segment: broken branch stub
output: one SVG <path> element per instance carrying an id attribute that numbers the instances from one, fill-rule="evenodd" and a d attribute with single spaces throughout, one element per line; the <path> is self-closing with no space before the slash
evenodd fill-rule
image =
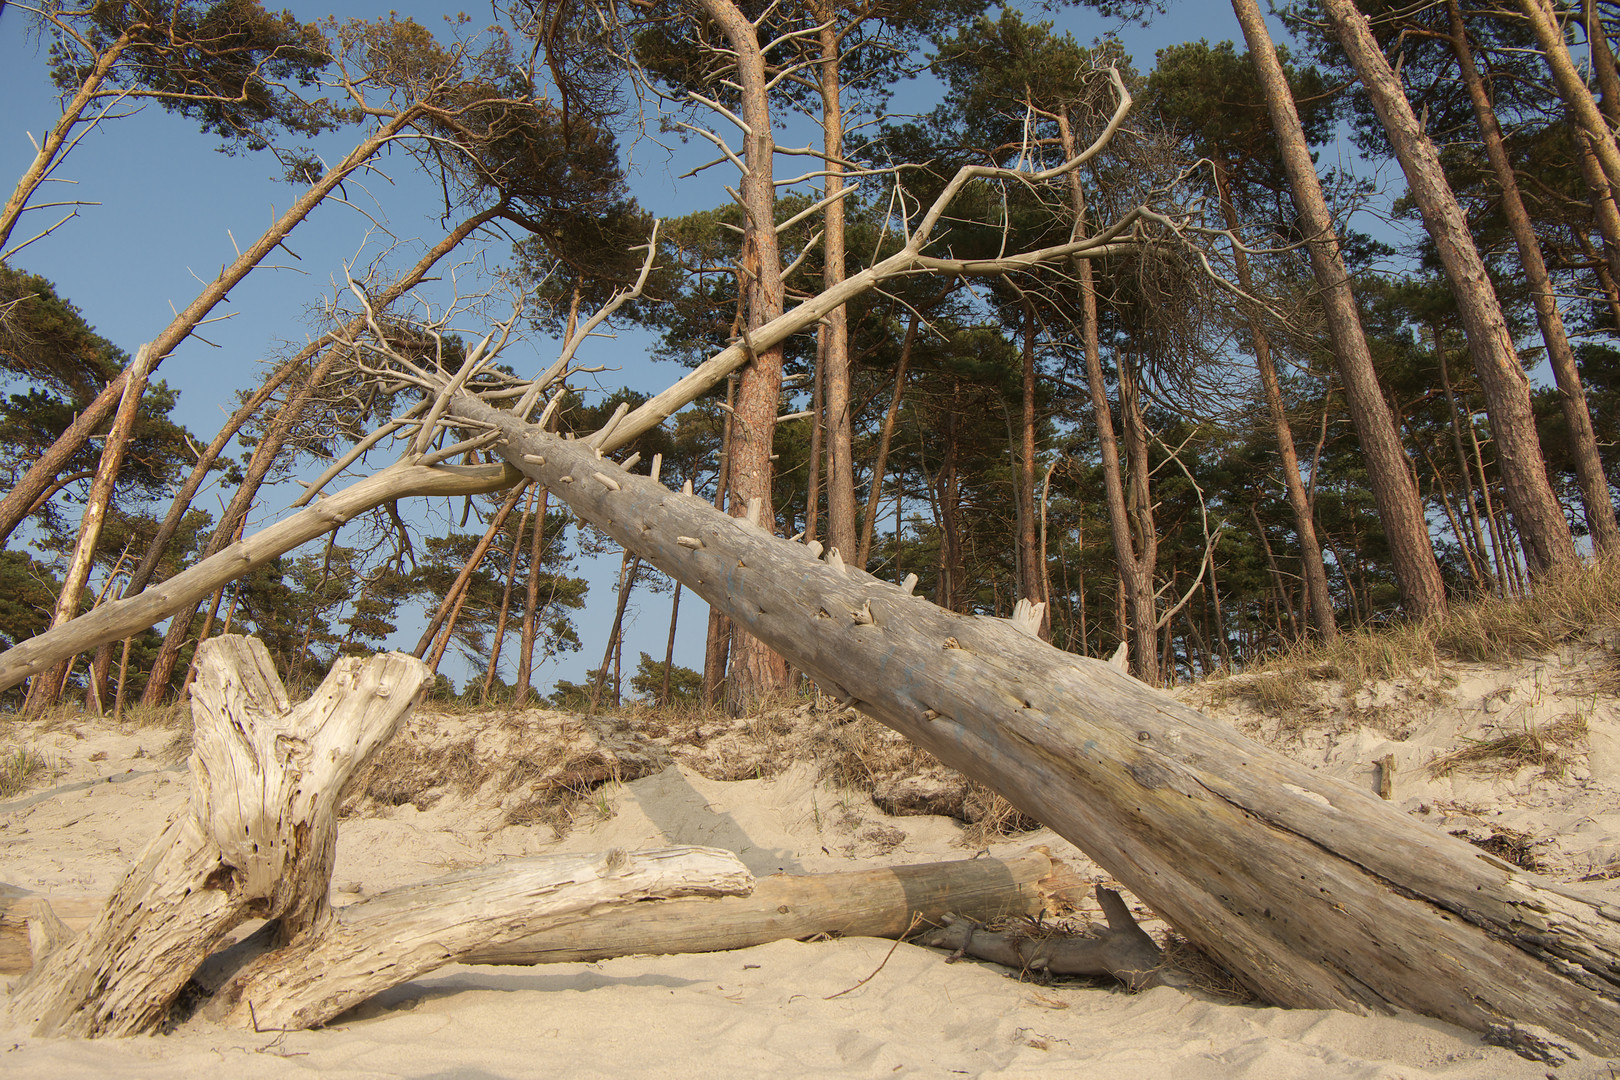
<path id="1" fill-rule="evenodd" d="M 1070 839 L 1199 947 L 1228 967 L 1264 1000 L 1288 1006 L 1417 1011 L 1481 1032 L 1511 1022 L 1538 1025 L 1606 1053 L 1620 1052 L 1620 917 L 1603 903 L 1530 874 L 1408 818 L 1377 798 L 1312 772 L 1106 664 L 1062 652 L 995 619 L 957 615 L 867 576 L 836 573 L 807 550 L 719 513 L 706 503 L 596 461 L 584 446 L 564 442 L 463 395 L 452 402 L 451 415 L 501 427 L 505 458 L 617 541 L 700 595 L 836 695 L 887 724 Z M 620 486 L 560 483 L 562 475 L 610 473 Z"/>
<path id="2" fill-rule="evenodd" d="M 8 1004 L 12 1020 L 38 1034 L 125 1035 L 150 1031 L 160 1024 L 178 992 L 229 931 L 247 918 L 282 919 L 284 932 L 309 926 L 325 916 L 338 804 L 345 784 L 406 717 L 432 679 L 424 663 L 401 653 L 339 661 L 312 698 L 292 707 L 266 650 L 258 640 L 227 635 L 199 647 L 199 677 L 193 688 L 192 798 L 142 854 L 102 911 L 85 931 L 41 958 L 14 987 Z"/>

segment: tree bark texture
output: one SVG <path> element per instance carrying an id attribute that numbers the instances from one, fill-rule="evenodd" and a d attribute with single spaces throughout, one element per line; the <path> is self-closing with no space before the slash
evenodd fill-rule
<path id="1" fill-rule="evenodd" d="M 1529 384 L 1465 215 L 1445 177 L 1435 147 L 1423 131 L 1397 78 L 1353 0 L 1323 0 L 1323 12 L 1362 82 L 1399 161 L 1445 269 L 1467 337 L 1497 444 L 1505 497 L 1517 523 L 1532 569 L 1545 570 L 1577 560 L 1572 535 L 1548 478 L 1530 399 Z M 1538 0 L 1525 0 L 1526 7 L 1536 6 Z"/>
<path id="2" fill-rule="evenodd" d="M 755 26 L 731 0 L 696 0 L 706 14 L 720 27 L 736 55 L 736 75 L 739 86 L 746 171 L 740 188 L 746 220 L 738 281 L 745 298 L 743 341 L 753 355 L 742 370 L 728 470 L 733 514 L 746 513 L 753 500 L 759 500 L 759 520 L 766 529 L 774 529 L 776 517 L 772 501 L 772 451 L 782 376 L 782 346 L 749 346 L 753 331 L 782 316 L 785 303 L 779 247 L 775 230 L 774 141 L 766 66 Z M 726 679 L 726 709 L 732 715 L 738 715 L 787 687 L 787 666 L 782 657 L 747 634 L 734 634 Z"/>
<path id="3" fill-rule="evenodd" d="M 543 933 L 551 924 L 667 897 L 746 895 L 754 885 L 752 876 L 733 853 L 709 848 L 690 847 L 631 853 L 546 855 L 507 861 L 392 890 L 331 912 L 326 921 L 286 945 L 256 958 L 233 976 L 204 1008 L 204 1016 L 223 1024 L 257 1030 L 300 1030 L 322 1024 L 376 994 L 480 950 L 493 949 Z"/>
<path id="4" fill-rule="evenodd" d="M 1318 775 L 1105 664 L 1060 652 L 1003 620 L 955 615 L 858 570 L 820 561 L 813 552 L 595 457 L 589 446 L 555 439 L 463 395 L 451 404 L 451 415 L 498 426 L 507 438 L 499 452 L 533 479 L 562 494 L 574 511 L 782 651 L 828 692 L 886 723 L 1069 838 L 1180 931 L 1274 1004 L 1352 1010 L 1406 1008 L 1481 1031 L 1511 1022 L 1536 1024 L 1605 1053 L 1620 1051 L 1620 928 L 1607 907 L 1410 819 L 1370 793 Z"/>
<path id="5" fill-rule="evenodd" d="M 1291 92 L 1256 0 L 1232 0 L 1277 135 L 1279 152 L 1308 249 L 1346 399 L 1366 462 L 1369 482 L 1389 544 L 1391 561 L 1407 612 L 1415 617 L 1446 612 L 1446 596 L 1422 505 L 1371 358 L 1333 224 Z"/>

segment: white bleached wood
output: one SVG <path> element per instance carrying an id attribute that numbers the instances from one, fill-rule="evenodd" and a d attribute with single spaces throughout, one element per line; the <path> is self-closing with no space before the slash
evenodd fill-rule
<path id="1" fill-rule="evenodd" d="M 513 860 L 390 891 L 334 911 L 319 930 L 253 961 L 227 983 L 204 1010 L 205 1016 L 227 1025 L 265 1030 L 299 1030 L 318 1025 L 377 993 L 481 949 L 498 947 L 544 931 L 548 925 L 614 906 L 670 897 L 747 895 L 753 887 L 753 877 L 733 853 L 710 848 L 689 847 L 631 853 L 549 855 Z"/>
<path id="2" fill-rule="evenodd" d="M 23 642 L 0 654 L 0 691 L 12 687 L 62 659 L 141 632 L 177 611 L 190 607 L 226 583 L 377 506 L 411 496 L 472 495 L 506 488 L 520 481 L 522 474 L 515 469 L 499 466 L 425 466 L 400 463 L 356 483 L 287 518 L 234 543 L 214 555 L 132 597 L 106 603 L 60 626 Z"/>
<path id="3" fill-rule="evenodd" d="M 289 936 L 325 918 L 338 805 L 348 779 L 393 732 L 432 680 L 425 663 L 399 653 L 338 661 L 311 699 L 292 707 L 263 645 L 255 640 L 227 635 L 199 646 L 199 675 L 192 689 L 194 722 L 191 799 L 147 848 L 88 930 L 51 953 L 14 987 L 8 1003 L 10 1019 L 37 1034 L 126 1035 L 154 1030 L 185 983 L 235 926 L 248 917 L 278 918 Z"/>

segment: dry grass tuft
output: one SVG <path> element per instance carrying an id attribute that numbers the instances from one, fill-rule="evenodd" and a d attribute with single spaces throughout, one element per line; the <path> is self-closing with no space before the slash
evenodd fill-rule
<path id="1" fill-rule="evenodd" d="M 1379 680 L 1402 677 L 1445 660 L 1472 662 L 1502 662 L 1546 653 L 1573 641 L 1590 640 L 1594 635 L 1620 627 L 1620 559 L 1609 558 L 1553 571 L 1538 578 L 1530 595 L 1516 598 L 1491 597 L 1454 603 L 1446 615 L 1342 632 L 1331 642 L 1305 643 L 1250 669 L 1250 676 L 1234 690 L 1246 696 L 1268 693 L 1276 707 L 1283 707 L 1309 679 L 1340 678 L 1349 690 Z M 1277 678 L 1263 690 L 1251 691 L 1269 677 Z M 1286 676 L 1297 680 L 1297 687 L 1289 688 Z M 1620 689 L 1619 669 L 1614 680 Z"/>
<path id="2" fill-rule="evenodd" d="M 1179 970 L 1187 975 L 1192 989 L 1230 1004 L 1249 1004 L 1258 1001 L 1258 997 L 1230 971 L 1189 940 L 1172 930 L 1165 934 L 1160 944 L 1165 967 Z"/>
<path id="3" fill-rule="evenodd" d="M 0 754 L 0 798 L 8 798 L 22 792 L 35 777 L 47 770 L 48 764 L 44 757 L 33 747 L 20 745 Z"/>
<path id="4" fill-rule="evenodd" d="M 1528 767 L 1540 767 L 1547 778 L 1560 779 L 1573 756 L 1587 740 L 1586 717 L 1571 713 L 1546 724 L 1486 740 L 1471 740 L 1468 745 L 1437 757 L 1428 763 L 1427 770 L 1431 778 L 1446 776 L 1457 770 L 1493 775 L 1511 774 Z"/>

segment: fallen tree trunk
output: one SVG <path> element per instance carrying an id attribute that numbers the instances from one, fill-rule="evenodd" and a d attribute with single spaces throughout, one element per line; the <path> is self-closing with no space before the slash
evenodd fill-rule
<path id="1" fill-rule="evenodd" d="M 143 631 L 178 611 L 191 607 L 221 586 L 377 506 L 411 496 L 459 496 L 485 493 L 512 486 L 519 478 L 512 470 L 491 466 L 422 465 L 397 463 L 340 491 L 303 510 L 231 545 L 164 581 L 147 587 L 136 595 L 110 602 L 0 653 L 0 690 L 8 689 L 62 659 Z"/>
<path id="2" fill-rule="evenodd" d="M 955 615 L 863 572 L 818 560 L 819 547 L 793 544 L 601 459 L 589 443 L 558 439 L 462 394 L 449 405 L 452 415 L 503 431 L 502 456 L 621 544 L 704 597 L 834 693 L 990 787 L 1076 844 L 1189 939 L 1233 971 L 1259 996 L 1278 1005 L 1364 1010 L 1410 1009 L 1481 1031 L 1514 1024 L 1540 1025 L 1606 1054 L 1620 1050 L 1620 912 L 1407 818 L 1374 796 L 1306 769 L 1101 662 L 1060 652 L 1003 620 Z"/>
<path id="3" fill-rule="evenodd" d="M 1063 915 L 1074 909 L 1082 884 L 1040 849 L 1004 859 L 980 858 L 813 875 L 772 875 L 759 880 L 750 896 L 666 900 L 656 905 L 640 904 L 565 918 L 548 926 L 543 932 L 512 941 L 488 942 L 456 959 L 470 964 L 523 965 L 600 960 L 624 955 L 693 953 L 737 949 L 789 938 L 802 940 L 823 935 L 896 938 L 912 929 L 943 924 L 947 914 L 983 922 L 1018 916 Z M 105 896 L 39 895 L 0 891 L 0 975 L 25 973 L 31 965 L 28 922 L 50 909 L 72 933 L 84 929 L 106 904 Z M 350 921 L 350 906 L 334 909 L 340 920 Z"/>
<path id="4" fill-rule="evenodd" d="M 1022 974 L 1081 976 L 1108 976 L 1122 981 L 1129 989 L 1140 990 L 1164 983 L 1164 959 L 1161 950 L 1137 923 L 1119 894 L 1098 885 L 1096 895 L 1107 921 L 1107 929 L 1086 934 L 1044 933 L 1036 926 L 990 931 L 971 918 L 948 916 L 941 926 L 929 929 L 917 938 L 917 944 L 952 950 L 951 960 L 971 956 L 1018 970 Z"/>
<path id="5" fill-rule="evenodd" d="M 747 894 L 754 879 L 733 853 L 695 847 L 633 853 L 613 851 L 603 855 L 552 855 L 513 860 L 388 892 L 334 911 L 326 924 L 283 948 L 259 957 L 230 979 L 204 1009 L 204 1016 L 224 1024 L 258 1030 L 298 1030 L 319 1025 L 383 990 L 481 950 L 497 947 L 544 931 L 552 923 L 615 906 L 675 896 Z"/>
<path id="6" fill-rule="evenodd" d="M 462 962 L 482 964 L 532 964 L 598 960 L 627 955 L 695 953 L 738 949 L 785 939 L 804 939 L 825 935 L 897 938 L 909 931 L 943 923 L 947 913 L 982 921 L 1069 911 L 1071 882 L 1053 872 L 1053 860 L 1038 850 L 1004 860 L 985 858 L 815 875 L 772 875 L 758 880 L 751 896 L 714 900 L 673 901 L 595 914 L 548 928 L 543 934 L 468 954 Z"/>

